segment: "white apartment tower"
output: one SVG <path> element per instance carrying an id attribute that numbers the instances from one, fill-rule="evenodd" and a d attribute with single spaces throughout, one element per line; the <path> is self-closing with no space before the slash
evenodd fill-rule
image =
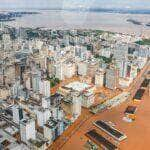
<path id="1" fill-rule="evenodd" d="M 20 131 L 21 141 L 25 142 L 25 143 L 29 142 L 27 141 L 31 139 L 35 140 L 36 138 L 35 122 L 35 120 L 34 119 L 24 119 L 20 121 Z"/>
<path id="2" fill-rule="evenodd" d="M 39 108 L 37 111 L 37 122 L 39 126 L 43 127 L 45 125 L 43 124 L 47 124 L 46 123 L 51 115 L 51 114 L 49 109 Z"/>
<path id="3" fill-rule="evenodd" d="M 82 76 L 86 76 L 87 75 L 88 67 L 88 63 L 86 62 L 81 62 L 79 63 L 78 64 L 78 74 Z"/>
<path id="4" fill-rule="evenodd" d="M 50 98 L 44 97 L 42 97 L 42 107 L 46 109 L 46 108 L 50 108 Z"/>
<path id="5" fill-rule="evenodd" d="M 106 69 L 106 77 L 105 86 L 108 88 L 113 90 L 117 88 L 118 87 L 119 79 L 119 74 L 118 69 L 114 68 L 116 67 L 112 67 L 108 69 Z"/>
<path id="6" fill-rule="evenodd" d="M 56 78 L 57 78 L 61 80 L 65 79 L 64 78 L 64 72 L 63 63 L 61 62 L 57 64 L 56 63 L 55 69 L 56 67 Z"/>
<path id="7" fill-rule="evenodd" d="M 81 112 L 81 103 L 82 99 L 79 93 L 77 92 L 73 92 L 72 95 L 72 101 L 73 105 L 72 108 L 72 113 L 74 117 L 74 118 L 78 118 L 80 116 Z"/>
<path id="8" fill-rule="evenodd" d="M 41 82 L 40 80 L 40 87 L 39 85 L 40 90 L 40 94 L 41 94 L 45 97 L 50 97 L 50 81 L 46 80 L 42 80 Z"/>
<path id="9" fill-rule="evenodd" d="M 13 121 L 18 124 L 19 124 L 20 120 L 23 119 L 23 110 L 20 106 L 16 105 L 13 105 L 12 109 L 13 113 Z"/>
<path id="10" fill-rule="evenodd" d="M 64 75 L 66 78 L 70 78 L 74 76 L 76 73 L 76 67 L 75 63 L 70 63 L 72 62 L 68 63 L 65 63 L 64 66 Z"/>
<path id="11" fill-rule="evenodd" d="M 103 87 L 104 86 L 104 82 L 105 74 L 104 70 L 99 70 L 101 71 L 97 71 L 95 75 L 95 85 L 99 87 Z"/>

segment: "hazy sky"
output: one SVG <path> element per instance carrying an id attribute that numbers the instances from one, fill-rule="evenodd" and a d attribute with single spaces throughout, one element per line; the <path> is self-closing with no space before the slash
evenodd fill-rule
<path id="1" fill-rule="evenodd" d="M 134 9 L 138 8 L 145 9 L 150 9 L 150 0 L 0 0 L 0 9 L 13 8 L 53 8 L 57 7 L 61 8 L 72 7 L 70 8 L 83 7 L 93 7 L 110 8 L 129 8 Z"/>

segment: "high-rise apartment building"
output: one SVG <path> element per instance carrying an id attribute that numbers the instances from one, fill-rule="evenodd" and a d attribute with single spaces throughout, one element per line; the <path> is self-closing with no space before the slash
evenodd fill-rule
<path id="1" fill-rule="evenodd" d="M 36 138 L 35 122 L 35 120 L 34 119 L 24 119 L 20 121 L 20 131 L 21 141 L 25 142 L 25 143 L 29 142 L 27 141 L 31 139 L 35 140 Z"/>
<path id="2" fill-rule="evenodd" d="M 41 80 L 39 86 L 40 90 L 40 94 L 41 94 L 46 97 L 50 97 L 50 81 L 46 80 Z"/>
<path id="3" fill-rule="evenodd" d="M 16 105 L 13 105 L 12 109 L 13 113 L 13 121 L 18 124 L 19 124 L 20 120 L 24 119 L 23 118 L 23 110 L 20 106 Z"/>
<path id="4" fill-rule="evenodd" d="M 117 88 L 119 80 L 118 71 L 115 67 L 111 67 L 108 69 L 106 69 L 106 75 L 105 86 L 108 88 L 113 90 Z"/>

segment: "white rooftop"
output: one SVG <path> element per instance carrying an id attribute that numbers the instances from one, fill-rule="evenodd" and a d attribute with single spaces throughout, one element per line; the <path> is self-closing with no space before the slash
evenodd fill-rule
<path id="1" fill-rule="evenodd" d="M 5 127 L 5 131 L 12 135 L 16 133 L 17 131 L 18 133 L 18 129 L 16 127 L 12 126 L 10 128 L 10 126 L 6 128 Z"/>
<path id="2" fill-rule="evenodd" d="M 90 85 L 88 85 L 88 84 L 77 81 L 73 82 L 72 82 L 65 86 L 65 87 L 70 88 L 72 88 L 74 90 L 79 91 L 79 92 L 84 90 L 90 87 Z"/>

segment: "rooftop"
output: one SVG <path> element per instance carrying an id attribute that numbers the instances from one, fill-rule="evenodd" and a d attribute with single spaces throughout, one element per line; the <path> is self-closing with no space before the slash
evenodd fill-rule
<path id="1" fill-rule="evenodd" d="M 56 126 L 58 122 L 56 120 L 52 119 L 51 119 L 47 122 L 46 127 L 51 128 L 57 127 Z"/>
<path id="2" fill-rule="evenodd" d="M 125 111 L 125 113 L 130 114 L 134 114 L 136 112 L 137 108 L 136 106 L 128 106 Z"/>
<path id="3" fill-rule="evenodd" d="M 74 82 L 72 82 L 65 86 L 65 87 L 70 88 L 72 88 L 74 90 L 79 91 L 79 92 L 84 90 L 90 87 L 91 86 L 85 83 L 83 83 L 76 81 Z"/>
<path id="4" fill-rule="evenodd" d="M 37 147 L 39 147 L 40 148 L 44 143 L 45 145 L 45 141 L 39 140 L 35 140 L 31 139 L 30 141 L 29 139 L 29 142 Z"/>

